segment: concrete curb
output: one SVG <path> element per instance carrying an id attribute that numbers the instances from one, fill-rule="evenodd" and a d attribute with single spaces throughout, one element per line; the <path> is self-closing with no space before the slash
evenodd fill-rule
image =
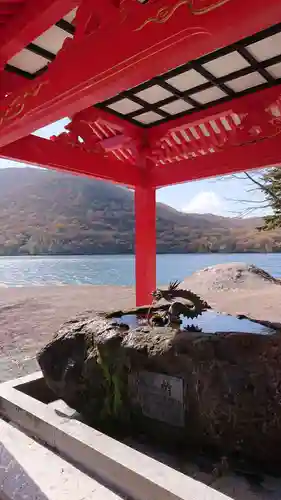
<path id="1" fill-rule="evenodd" d="M 32 375 L 0 384 L 0 415 L 17 425 L 31 436 L 46 444 L 71 463 L 76 464 L 103 484 L 115 491 L 136 500 L 230 500 L 230 498 L 195 480 L 139 452 L 76 420 L 66 417 L 59 416 L 53 408 L 23 393 L 24 386 L 42 379 L 42 373 L 38 372 Z"/>
<path id="2" fill-rule="evenodd" d="M 120 496 L 109 490 L 43 446 L 36 442 L 8 423 L 0 420 L 0 433 L 1 437 L 0 450 L 0 498 L 4 500 L 69 500 L 69 498 L 77 500 L 121 500 Z"/>

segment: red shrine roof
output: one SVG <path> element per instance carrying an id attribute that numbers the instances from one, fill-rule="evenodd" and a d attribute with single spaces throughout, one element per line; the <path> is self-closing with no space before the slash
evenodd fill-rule
<path id="1" fill-rule="evenodd" d="M 160 0 L 139 1 L 135 0 L 98 0 L 95 13 L 90 0 L 85 0 L 77 7 L 75 2 L 64 0 L 42 1 L 32 19 L 30 12 L 35 0 L 0 0 L 0 48 L 6 32 L 6 45 L 2 44 L 5 62 L 0 78 L 0 86 L 3 97 L 0 116 L 0 156 L 85 173 L 133 185 L 141 182 L 144 166 L 154 187 L 212 175 L 279 163 L 281 110 L 281 2 L 277 0 L 250 2 L 258 12 L 246 11 L 242 19 L 239 9 L 246 2 L 230 0 L 167 0 L 165 7 Z M 20 139 L 40 126 L 64 116 L 64 111 L 72 118 L 66 133 L 54 138 L 52 142 L 30 136 Z M 25 21 L 18 36 L 9 27 L 21 22 L 22 17 Z M 88 167 L 94 160 L 103 166 L 96 172 Z M 131 166 L 131 170 L 120 170 L 120 163 Z M 106 19 L 110 19 L 104 27 L 100 20 Z M 10 44 L 7 34 L 16 38 Z M 120 176 L 114 174 L 115 163 Z M 45 8 L 46 16 L 39 18 Z"/>

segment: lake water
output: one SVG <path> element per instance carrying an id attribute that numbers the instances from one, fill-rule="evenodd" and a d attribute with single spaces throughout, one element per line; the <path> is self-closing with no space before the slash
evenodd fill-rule
<path id="1" fill-rule="evenodd" d="M 74 256 L 72 257 L 0 257 L 0 286 L 54 285 L 75 284 L 97 284 L 126 285 L 130 286 L 134 284 L 134 256 Z M 196 271 L 215 264 L 230 262 L 248 262 L 262 268 L 277 277 L 281 277 L 281 253 L 279 254 L 208 254 L 158 255 L 157 260 L 157 277 L 158 285 L 166 284 L 171 280 L 181 280 Z"/>

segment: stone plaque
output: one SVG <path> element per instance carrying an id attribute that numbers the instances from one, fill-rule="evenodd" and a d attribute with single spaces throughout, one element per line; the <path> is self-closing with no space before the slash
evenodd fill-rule
<path id="1" fill-rule="evenodd" d="M 163 374 L 145 371 L 130 374 L 129 379 L 129 388 L 132 402 L 140 406 L 144 415 L 155 420 L 161 421 L 173 426 L 184 427 L 184 386 L 183 379 Z"/>

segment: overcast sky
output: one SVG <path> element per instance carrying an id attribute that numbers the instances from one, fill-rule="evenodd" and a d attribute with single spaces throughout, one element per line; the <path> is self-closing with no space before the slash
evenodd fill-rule
<path id="1" fill-rule="evenodd" d="M 261 194 L 257 192 L 249 192 L 251 186 L 247 180 L 231 177 L 204 180 L 176 185 L 161 189 L 157 191 L 157 200 L 167 204 L 179 210 L 189 213 L 210 213 L 218 215 L 231 216 L 237 216 L 242 214 L 250 205 L 238 200 L 262 200 Z M 68 120 L 66 119 L 44 128 L 34 134 L 44 137 L 48 137 L 60 133 Z M 20 164 L 3 160 L 0 160 L 0 167 L 13 166 L 20 166 Z M 264 210 L 257 210 L 249 215 L 259 216 L 264 214 Z M 258 206 L 258 202 L 252 205 Z"/>

